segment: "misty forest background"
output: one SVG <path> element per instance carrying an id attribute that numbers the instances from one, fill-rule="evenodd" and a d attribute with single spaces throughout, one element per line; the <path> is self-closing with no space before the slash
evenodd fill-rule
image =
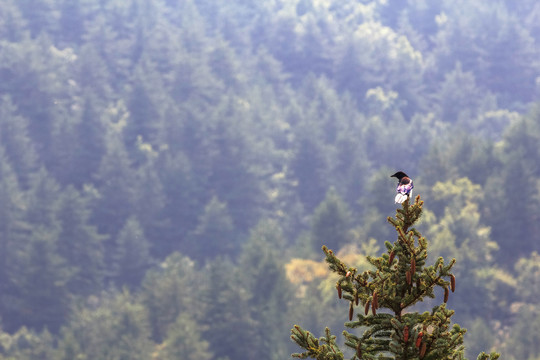
<path id="1" fill-rule="evenodd" d="M 386 217 L 394 214 L 395 179 L 388 176 L 398 170 L 408 172 L 426 204 L 420 230 L 428 240 L 432 256 L 456 257 L 457 290 L 448 303 L 456 312 L 455 321 L 471 330 L 466 338 L 470 356 L 494 347 L 507 359 L 540 359 L 540 102 L 540 4 L 535 0 L 507 1 L 339 0 L 2 0 L 0 14 L 0 359 L 196 359 L 200 360 L 285 359 L 298 350 L 288 337 L 293 324 L 322 331 L 327 325 L 340 334 L 347 311 L 336 299 L 335 280 L 329 274 L 320 249 L 324 243 L 360 269 L 366 268 L 365 254 L 379 254 L 384 241 L 395 237 Z"/>

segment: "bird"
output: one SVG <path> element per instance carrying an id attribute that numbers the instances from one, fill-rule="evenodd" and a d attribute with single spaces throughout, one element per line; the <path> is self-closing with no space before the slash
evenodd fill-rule
<path id="1" fill-rule="evenodd" d="M 398 192 L 395 198 L 395 203 L 402 203 L 410 197 L 412 197 L 412 191 L 414 187 L 412 179 L 408 177 L 408 175 L 401 171 L 399 171 L 394 174 L 390 176 L 398 178 L 398 183 L 396 191 Z"/>

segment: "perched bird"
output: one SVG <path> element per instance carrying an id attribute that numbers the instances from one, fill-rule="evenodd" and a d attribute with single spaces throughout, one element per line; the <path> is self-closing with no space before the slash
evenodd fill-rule
<path id="1" fill-rule="evenodd" d="M 412 191 L 414 187 L 413 182 L 404 172 L 400 171 L 390 176 L 398 178 L 397 193 L 398 193 L 395 198 L 395 203 L 402 203 L 410 197 L 412 197 Z"/>

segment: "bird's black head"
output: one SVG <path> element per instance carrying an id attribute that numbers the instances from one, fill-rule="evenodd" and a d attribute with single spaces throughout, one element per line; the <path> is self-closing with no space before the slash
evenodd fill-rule
<path id="1" fill-rule="evenodd" d="M 395 174 L 391 175 L 391 177 L 395 177 L 399 180 L 400 180 L 404 177 L 408 177 L 404 172 L 400 171 L 396 172 Z"/>

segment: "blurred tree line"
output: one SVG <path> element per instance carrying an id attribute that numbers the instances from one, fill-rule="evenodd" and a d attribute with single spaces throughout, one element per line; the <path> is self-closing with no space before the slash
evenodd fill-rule
<path id="1" fill-rule="evenodd" d="M 537 103 L 540 78 L 540 5 L 534 1 L 427 1 L 209 0 L 3 0 L 0 15 L 0 359 L 176 359 L 282 359 L 295 350 L 287 335 L 293 322 L 310 328 L 341 327 L 331 294 L 335 282 L 321 267 L 320 245 L 325 244 L 352 257 L 359 267 L 392 235 L 384 219 L 394 212 L 392 172 L 402 169 L 411 175 L 427 204 L 421 226 L 439 255 L 459 258 L 454 270 L 463 281 L 449 305 L 459 310 L 458 323 L 475 330 L 470 340 L 471 354 L 495 345 L 508 359 L 540 359 L 538 295 L 540 204 L 540 107 Z M 302 287 L 301 298 L 292 300 L 291 285 Z M 336 311 L 316 312 L 319 303 Z M 319 278 L 314 279 L 310 269 L 318 269 Z"/>

